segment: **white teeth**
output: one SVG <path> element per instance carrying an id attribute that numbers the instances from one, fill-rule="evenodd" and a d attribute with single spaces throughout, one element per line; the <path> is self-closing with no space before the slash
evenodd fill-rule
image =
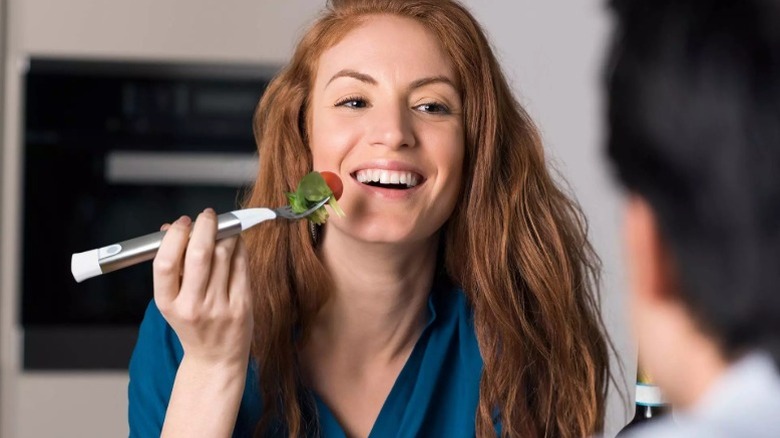
<path id="1" fill-rule="evenodd" d="M 364 169 L 356 172 L 355 176 L 358 181 L 362 183 L 370 183 L 372 182 L 384 184 L 403 184 L 410 188 L 418 185 L 420 176 L 412 172 L 395 171 L 383 169 Z"/>

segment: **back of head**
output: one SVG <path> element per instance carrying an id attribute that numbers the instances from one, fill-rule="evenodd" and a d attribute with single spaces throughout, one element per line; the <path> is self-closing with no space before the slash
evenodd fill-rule
<path id="1" fill-rule="evenodd" d="M 680 275 L 681 297 L 702 329 L 719 343 L 727 359 L 756 348 L 768 350 L 780 364 L 780 2 L 771 0 L 617 0 L 612 5 L 619 21 L 607 74 L 609 97 L 609 154 L 624 185 L 650 203 Z"/>

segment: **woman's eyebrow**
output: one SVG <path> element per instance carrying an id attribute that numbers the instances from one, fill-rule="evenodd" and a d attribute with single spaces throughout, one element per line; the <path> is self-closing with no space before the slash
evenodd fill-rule
<path id="1" fill-rule="evenodd" d="M 347 69 L 343 69 L 338 72 L 332 76 L 326 85 L 326 87 L 332 82 L 336 79 L 342 77 L 350 77 L 365 83 L 372 85 L 377 85 L 377 81 L 369 75 L 353 70 Z"/>
<path id="2" fill-rule="evenodd" d="M 370 75 L 349 69 L 342 69 L 331 77 L 325 87 L 335 80 L 342 77 L 349 77 L 370 85 L 376 85 L 379 83 Z M 442 83 L 447 84 L 456 90 L 458 89 L 457 85 L 448 77 L 444 75 L 438 75 L 436 76 L 426 77 L 418 79 L 412 82 L 409 87 L 410 90 L 416 89 L 433 83 Z"/>
<path id="3" fill-rule="evenodd" d="M 443 75 L 427 77 L 413 81 L 410 85 L 409 89 L 411 90 L 425 86 L 434 83 L 444 83 L 450 85 L 453 89 L 458 90 L 458 88 L 454 82 L 448 77 Z"/>

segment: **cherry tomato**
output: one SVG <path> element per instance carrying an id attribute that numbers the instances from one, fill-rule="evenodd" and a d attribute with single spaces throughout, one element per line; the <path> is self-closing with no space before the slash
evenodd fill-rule
<path id="1" fill-rule="evenodd" d="M 340 199 L 343 192 L 343 184 L 339 176 L 332 172 L 326 171 L 322 171 L 324 172 L 319 172 L 333 193 L 336 200 Z"/>

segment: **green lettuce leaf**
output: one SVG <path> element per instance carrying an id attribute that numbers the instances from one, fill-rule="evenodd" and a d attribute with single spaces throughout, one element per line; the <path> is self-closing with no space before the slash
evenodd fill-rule
<path id="1" fill-rule="evenodd" d="M 319 172 L 314 171 L 308 174 L 301 179 L 295 192 L 290 192 L 286 193 L 290 206 L 295 213 L 302 213 L 324 199 L 330 197 L 328 203 L 331 207 L 336 215 L 343 217 L 345 214 L 338 204 L 333 193 Z M 319 225 L 323 224 L 327 221 L 329 214 L 325 207 L 323 206 L 308 216 L 308 220 Z"/>

